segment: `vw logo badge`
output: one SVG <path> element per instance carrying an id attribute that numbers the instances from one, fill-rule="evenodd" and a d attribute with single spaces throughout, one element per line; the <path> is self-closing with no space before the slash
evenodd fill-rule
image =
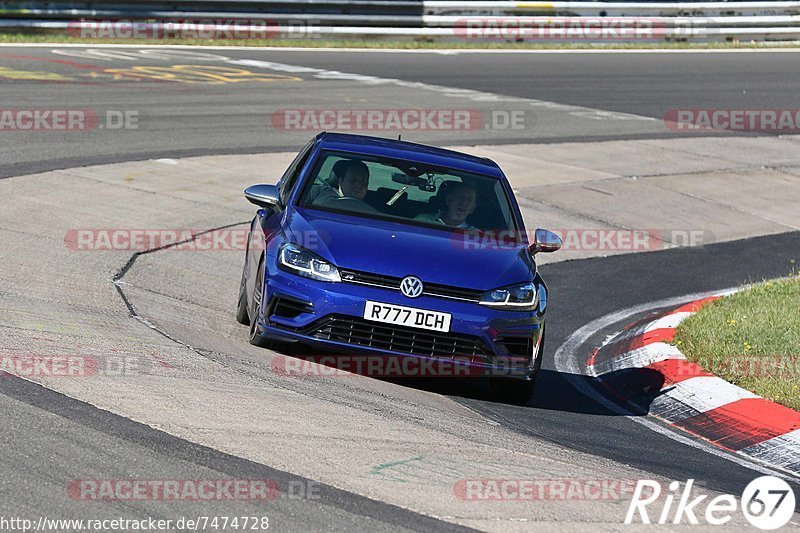
<path id="1" fill-rule="evenodd" d="M 403 278 L 400 284 L 400 290 L 403 295 L 410 298 L 415 298 L 420 296 L 423 291 L 423 285 L 421 280 L 415 276 L 408 276 Z"/>

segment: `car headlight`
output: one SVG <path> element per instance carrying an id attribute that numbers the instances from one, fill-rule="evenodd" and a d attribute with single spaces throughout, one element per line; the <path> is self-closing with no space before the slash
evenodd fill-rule
<path id="1" fill-rule="evenodd" d="M 286 243 L 279 248 L 278 259 L 278 263 L 283 269 L 288 270 L 301 276 L 323 281 L 336 282 L 341 282 L 341 277 L 336 266 L 325 260 L 313 253 L 293 243 Z"/>
<path id="2" fill-rule="evenodd" d="M 499 309 L 522 311 L 533 310 L 538 306 L 538 292 L 535 283 L 525 283 L 516 285 L 503 287 L 485 292 L 482 296 L 479 304 Z"/>

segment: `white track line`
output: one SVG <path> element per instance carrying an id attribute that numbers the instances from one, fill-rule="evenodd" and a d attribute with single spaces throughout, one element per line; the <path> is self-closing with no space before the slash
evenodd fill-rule
<path id="1" fill-rule="evenodd" d="M 510 96 L 487 92 L 419 82 L 408 81 L 400 79 L 350 73 L 338 71 L 252 59 L 228 59 L 227 63 L 232 65 L 261 68 L 278 72 L 299 74 L 304 73 L 318 79 L 351 81 L 371 86 L 390 85 L 406 88 L 434 92 L 448 97 L 463 98 L 478 102 L 516 102 L 549 110 L 560 111 L 577 117 L 602 120 L 643 121 L 659 121 L 655 118 L 628 113 L 616 112 L 535 99 Z"/>
<path id="2" fill-rule="evenodd" d="M 566 104 L 550 101 L 519 97 L 469 89 L 369 75 L 346 72 L 258 59 L 242 58 L 231 58 L 225 55 L 195 53 L 195 55 L 206 56 L 203 60 L 214 60 L 233 65 L 292 74 L 304 74 L 316 79 L 354 82 L 373 87 L 390 85 L 415 90 L 433 92 L 446 97 L 464 99 L 476 102 L 507 102 L 531 107 L 534 113 L 541 110 L 560 112 L 583 119 L 605 121 L 609 120 L 659 122 L 657 118 L 627 113 Z M 136 53 L 127 51 L 107 52 L 84 46 L 82 51 L 57 46 L 50 51 L 58 55 L 95 60 L 110 61 L 114 59 L 129 61 L 141 59 Z M 150 56 L 146 50 L 141 50 L 141 56 Z M 158 52 L 152 52 L 153 58 L 157 59 Z M 185 46 L 180 53 L 188 53 Z M 210 49 L 218 50 L 219 46 Z M 173 55 L 178 53 L 177 49 Z"/>

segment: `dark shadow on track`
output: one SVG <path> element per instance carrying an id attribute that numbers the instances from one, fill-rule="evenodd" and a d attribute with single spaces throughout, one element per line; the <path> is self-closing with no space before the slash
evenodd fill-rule
<path id="1" fill-rule="evenodd" d="M 369 377 L 424 391 L 467 399 L 548 410 L 604 416 L 645 416 L 649 411 L 649 407 L 664 385 L 663 376 L 655 371 L 643 368 L 622 370 L 604 374 L 602 381 L 592 376 L 570 374 L 544 369 L 540 370 L 533 398 L 525 405 L 519 406 L 498 400 L 492 395 L 487 378 L 439 377 L 385 377 L 378 375 L 363 373 Z M 620 409 L 610 409 L 574 390 L 574 383 L 583 382 L 612 400 Z M 319 351 L 313 352 L 301 346 L 293 346 L 283 350 L 284 354 L 315 362 L 319 361 Z M 334 368 L 338 366 L 327 358 L 325 365 Z M 564 401 L 565 396 L 569 397 L 569 402 Z M 564 391 L 571 391 L 566 396 Z"/>
<path id="2" fill-rule="evenodd" d="M 562 373 L 543 369 L 539 374 L 533 398 L 524 406 L 514 406 L 539 409 L 602 416 L 645 416 L 649 411 L 649 407 L 663 385 L 663 377 L 660 373 L 647 369 L 638 369 L 618 371 L 604 375 L 602 382 L 595 377 Z M 408 378 L 387 380 L 398 384 L 430 392 L 474 400 L 503 404 L 492 396 L 486 380 L 476 379 L 467 380 L 448 378 L 431 378 L 425 379 Z M 619 406 L 619 410 L 610 409 L 575 391 L 573 383 L 582 382 L 601 392 Z M 613 394 L 608 387 L 609 382 L 614 384 Z M 569 401 L 564 401 L 565 397 L 569 397 Z"/>

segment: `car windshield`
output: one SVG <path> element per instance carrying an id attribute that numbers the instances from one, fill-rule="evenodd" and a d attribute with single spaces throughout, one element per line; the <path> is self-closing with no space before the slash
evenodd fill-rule
<path id="1" fill-rule="evenodd" d="M 487 231 L 517 231 L 513 209 L 500 179 L 446 168 L 428 166 L 416 162 L 340 152 L 323 152 L 306 184 L 298 205 L 411 224 L 424 225 L 445 229 L 461 229 Z"/>

